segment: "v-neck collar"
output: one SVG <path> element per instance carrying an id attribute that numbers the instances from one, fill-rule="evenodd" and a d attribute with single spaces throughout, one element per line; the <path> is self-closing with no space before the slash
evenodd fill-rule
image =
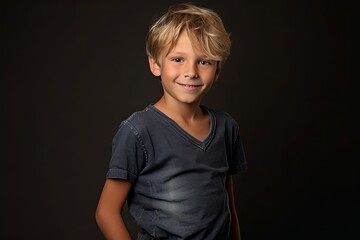
<path id="1" fill-rule="evenodd" d="M 161 119 L 173 127 L 171 128 L 174 129 L 177 134 L 178 134 L 186 140 L 197 147 L 205 151 L 213 139 L 215 134 L 216 120 L 214 113 L 209 109 L 206 107 L 201 105 L 200 107 L 208 112 L 208 113 L 210 117 L 210 129 L 209 133 L 206 138 L 202 141 L 196 138 L 188 132 L 186 131 L 178 124 L 164 113 L 158 109 L 152 104 L 151 103 L 148 107 L 148 108 L 154 111 Z"/>

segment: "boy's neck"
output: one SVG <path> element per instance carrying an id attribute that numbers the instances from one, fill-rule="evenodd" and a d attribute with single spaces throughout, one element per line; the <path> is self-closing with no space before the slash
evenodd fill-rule
<path id="1" fill-rule="evenodd" d="M 200 106 L 200 103 L 195 103 L 189 104 L 170 101 L 167 101 L 165 97 L 163 96 L 158 102 L 154 104 L 155 107 L 171 118 L 175 121 L 180 121 L 187 122 L 189 123 L 200 119 L 204 117 L 205 117 L 203 111 Z"/>
<path id="2" fill-rule="evenodd" d="M 195 104 L 189 104 L 172 101 L 171 100 L 167 101 L 165 97 L 162 97 L 154 106 L 174 121 L 185 131 L 193 137 L 200 141 L 204 141 L 208 137 L 211 130 L 211 123 L 210 116 L 207 111 L 200 107 L 200 103 Z"/>

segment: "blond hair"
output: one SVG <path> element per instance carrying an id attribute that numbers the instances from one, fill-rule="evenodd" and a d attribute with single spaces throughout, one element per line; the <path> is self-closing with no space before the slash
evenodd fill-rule
<path id="1" fill-rule="evenodd" d="M 147 35 L 146 44 L 146 51 L 148 56 L 158 61 L 162 55 L 165 56 L 175 47 L 179 36 L 183 30 L 186 30 L 195 48 L 203 52 L 205 56 L 213 60 L 218 61 L 220 66 L 225 62 L 230 53 L 231 44 L 230 35 L 226 30 L 219 15 L 212 10 L 194 5 L 193 3 L 179 3 L 169 7 L 166 13 L 157 20 L 150 29 Z"/>

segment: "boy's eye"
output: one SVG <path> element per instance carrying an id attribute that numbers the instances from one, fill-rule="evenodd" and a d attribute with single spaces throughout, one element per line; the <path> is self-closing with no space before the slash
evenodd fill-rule
<path id="1" fill-rule="evenodd" d="M 200 62 L 199 60 L 199 64 L 204 65 L 210 65 L 213 63 L 211 61 L 201 60 Z"/>
<path id="2" fill-rule="evenodd" d="M 181 58 L 172 58 L 171 60 L 175 62 L 181 62 L 184 60 Z"/>

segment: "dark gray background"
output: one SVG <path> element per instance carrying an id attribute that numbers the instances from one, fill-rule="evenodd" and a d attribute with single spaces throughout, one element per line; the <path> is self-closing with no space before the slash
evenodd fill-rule
<path id="1" fill-rule="evenodd" d="M 173 1 L 82 1 L 60 2 L 10 1 L 1 5 L 1 88 L 3 121 L 1 175 L 1 239 L 103 239 L 95 223 L 94 212 L 103 183 L 111 153 L 111 141 L 119 123 L 134 111 L 142 109 L 161 96 L 161 86 L 148 69 L 145 51 L 145 35 L 154 18 Z M 292 1 L 241 0 L 237 1 L 201 1 L 203 5 L 212 8 L 220 14 L 233 39 L 232 54 L 225 66 L 219 80 L 204 101 L 206 105 L 229 112 L 240 124 L 249 167 L 248 171 L 235 177 L 236 202 L 244 240 L 280 239 L 348 239 L 360 235 L 355 231 L 359 226 L 359 199 L 357 195 L 359 184 L 359 161 L 355 145 L 355 112 L 358 108 L 355 99 L 355 90 L 351 82 L 355 77 L 355 64 L 351 56 L 354 45 L 352 37 L 357 30 L 352 15 L 354 7 L 343 1 Z M 130 229 L 136 229 L 130 221 Z"/>

